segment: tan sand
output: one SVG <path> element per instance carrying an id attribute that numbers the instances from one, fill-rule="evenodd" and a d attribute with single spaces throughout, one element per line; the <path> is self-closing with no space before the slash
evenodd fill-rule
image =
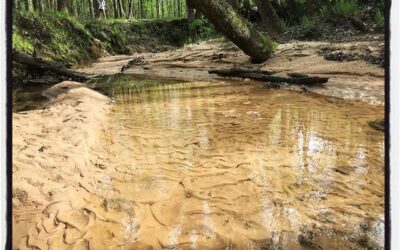
<path id="1" fill-rule="evenodd" d="M 369 64 L 360 60 L 347 62 L 329 61 L 323 58 L 324 51 L 330 51 L 375 56 L 379 56 L 383 49 L 384 43 L 382 36 L 369 36 L 367 37 L 360 37 L 358 41 L 334 43 L 322 42 L 299 41 L 279 44 L 272 58 L 261 64 L 257 65 L 251 64 L 249 58 L 235 46 L 218 40 L 207 41 L 197 44 L 188 45 L 180 49 L 159 53 L 138 53 L 127 56 L 112 56 L 103 58 L 89 66 L 79 69 L 83 72 L 96 75 L 103 74 L 107 75 L 119 73 L 122 66 L 126 65 L 131 59 L 142 58 L 142 62 L 128 69 L 123 73 L 148 77 L 158 77 L 189 80 L 188 81 L 198 80 L 207 81 L 220 78 L 216 75 L 209 75 L 207 70 L 217 68 L 232 68 L 233 66 L 258 68 L 277 71 L 283 74 L 289 72 L 296 72 L 329 77 L 329 82 L 322 87 L 310 87 L 309 90 L 322 95 L 338 97 L 343 99 L 363 101 L 373 105 L 384 105 L 384 68 Z"/>
<path id="2" fill-rule="evenodd" d="M 268 90 L 247 82 L 237 83 L 188 83 L 165 86 L 165 90 L 155 95 L 145 92 L 137 96 L 120 96 L 120 103 L 112 106 L 112 113 L 106 116 L 110 100 L 78 83 L 64 82 L 53 87 L 45 94 L 54 98 L 49 108 L 14 115 L 14 183 L 13 202 L 14 247 L 21 249 L 259 249 L 273 247 L 284 249 L 307 249 L 307 245 L 315 244 L 329 250 L 333 247 L 361 249 L 359 241 L 365 241 L 365 245 L 376 247 L 382 246 L 383 204 L 383 160 L 382 133 L 369 128 L 367 121 L 381 117 L 381 108 L 329 99 L 280 90 Z"/>
<path id="3" fill-rule="evenodd" d="M 175 97 L 166 103 L 144 99 L 137 102 L 113 106 L 110 99 L 76 82 L 63 82 L 49 89 L 44 95 L 52 98 L 46 109 L 13 113 L 13 241 L 15 249 L 191 249 L 254 249 L 277 247 L 281 249 L 309 249 L 314 243 L 327 248 L 337 246 L 361 249 L 362 244 L 379 248 L 382 244 L 383 206 L 383 153 L 382 134 L 368 127 L 367 121 L 382 118 L 382 107 L 348 103 L 334 98 L 323 98 L 304 95 L 296 101 L 297 110 L 281 105 L 287 100 L 296 100 L 296 95 L 278 90 L 274 98 L 266 100 L 252 82 L 239 88 L 232 88 L 227 84 L 209 82 L 194 84 L 192 92 L 178 91 L 173 86 L 169 93 Z M 307 48 L 301 47 L 301 43 L 280 46 L 275 56 L 261 68 L 331 76 L 326 88 L 312 90 L 317 93 L 376 104 L 383 104 L 383 69 L 360 61 L 350 62 L 329 62 L 314 53 L 322 47 L 334 46 L 346 49 L 372 46 L 372 51 L 380 47 L 378 41 L 330 45 L 326 43 L 307 43 Z M 174 51 L 158 54 L 144 54 L 147 65 L 133 67 L 126 73 L 188 79 L 215 80 L 204 70 L 213 67 L 230 67 L 234 64 L 247 65 L 249 59 L 240 52 L 233 50 L 221 61 L 213 62 L 210 58 L 221 49 L 221 44 L 203 43 Z M 113 74 L 135 56 L 120 56 L 103 59 L 82 71 L 98 74 Z M 170 100 L 166 93 L 161 92 L 160 100 Z M 308 163 L 297 158 L 308 155 Z M 301 172 L 298 167 L 299 162 L 306 164 Z M 302 155 L 295 153 L 309 145 Z M 205 88 L 213 85 L 217 88 L 212 91 Z M 355 117 L 351 121 L 345 118 L 350 114 Z M 299 137 L 293 143 L 292 133 Z M 232 141 L 232 134 L 239 142 Z M 300 49 L 304 55 L 296 55 Z"/>
<path id="4" fill-rule="evenodd" d="M 47 212 L 50 217 L 67 215 L 52 210 L 52 206 L 56 206 L 58 201 L 62 200 L 60 208 L 79 206 L 84 202 L 84 197 L 77 190 L 93 181 L 92 177 L 96 170 L 93 158 L 92 148 L 96 143 L 104 125 L 106 113 L 110 106 L 110 99 L 75 82 L 62 82 L 49 89 L 45 94 L 53 98 L 46 109 L 17 113 L 13 113 L 13 235 L 14 247 L 23 249 L 27 246 L 36 246 L 42 249 L 47 249 L 47 244 L 57 246 L 57 242 L 48 242 L 45 236 L 41 237 L 43 233 L 61 229 L 67 226 L 61 222 L 58 226 L 51 223 L 47 224 L 47 228 L 42 227 L 38 228 L 30 227 L 37 216 Z M 76 237 L 76 232 L 72 229 L 71 237 Z M 66 236 L 70 238 L 69 229 Z M 38 237 L 31 236 L 40 233 Z M 83 222 L 79 220 L 77 226 Z M 51 249 L 62 249 L 55 247 Z M 59 221 L 63 221 L 61 216 Z"/>

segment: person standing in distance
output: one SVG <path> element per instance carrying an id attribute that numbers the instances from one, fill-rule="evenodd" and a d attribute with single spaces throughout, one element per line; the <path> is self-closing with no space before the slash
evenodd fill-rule
<path id="1" fill-rule="evenodd" d="M 98 0 L 99 12 L 99 17 L 103 17 L 106 18 L 106 5 L 105 0 Z"/>

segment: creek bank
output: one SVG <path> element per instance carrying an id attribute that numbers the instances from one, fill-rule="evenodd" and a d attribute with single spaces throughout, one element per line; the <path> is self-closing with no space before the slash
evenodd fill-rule
<path id="1" fill-rule="evenodd" d="M 86 74 L 99 75 L 110 75 L 122 73 L 131 76 L 152 78 L 185 80 L 190 81 L 196 80 L 207 81 L 221 79 L 218 75 L 208 73 L 208 71 L 218 69 L 227 70 L 237 67 L 253 70 L 272 71 L 282 75 L 290 74 L 296 72 L 312 76 L 329 78 L 328 82 L 320 86 L 310 86 L 306 90 L 318 94 L 350 100 L 360 101 L 375 105 L 384 105 L 384 69 L 376 64 L 372 64 L 358 57 L 353 60 L 334 61 L 325 59 L 327 51 L 333 52 L 338 51 L 373 57 L 379 57 L 384 47 L 383 37 L 367 35 L 359 38 L 355 41 L 334 43 L 324 42 L 295 41 L 281 44 L 277 47 L 272 58 L 261 64 L 252 64 L 247 56 L 234 45 L 222 39 L 212 40 L 186 46 L 175 50 L 156 53 L 136 53 L 132 55 L 104 57 L 89 65 L 82 66 L 79 71 Z"/>
<path id="2" fill-rule="evenodd" d="M 58 13 L 22 13 L 16 12 L 14 16 L 12 47 L 15 52 L 30 55 L 32 59 L 43 60 L 69 69 L 78 63 L 86 63 L 104 56 L 145 52 L 159 52 L 174 49 L 197 39 L 204 39 L 208 37 L 214 37 L 218 35 L 212 30 L 198 38 L 189 33 L 189 23 L 187 19 L 156 20 L 118 20 L 96 19 L 88 21 L 84 21 Z M 13 60 L 13 75 L 14 83 L 18 84 L 49 81 L 53 83 L 70 79 L 44 70 L 38 70 L 27 65 L 20 61 Z M 211 25 L 207 22 L 199 24 L 198 29 L 206 28 Z"/>
<path id="3" fill-rule="evenodd" d="M 13 113 L 13 190 L 12 194 L 13 218 L 13 246 L 17 248 L 60 249 L 55 242 L 39 237 L 38 239 L 33 235 L 42 234 L 48 230 L 59 230 L 65 218 L 61 218 L 61 210 L 84 202 L 85 194 L 76 195 L 76 190 L 91 183 L 98 167 L 96 164 L 97 156 L 93 154 L 92 148 L 97 144 L 99 137 L 107 123 L 106 115 L 111 107 L 109 98 L 87 88 L 81 83 L 66 81 L 53 86 L 43 93 L 51 100 L 42 110 L 33 110 L 25 112 Z M 43 210 L 51 218 L 57 214 L 57 225 L 46 225 L 45 230 L 42 226 L 37 229 L 28 225 L 33 225 L 38 221 L 33 221 Z M 70 237 L 72 232 L 68 231 L 68 224 L 65 224 L 66 237 Z M 57 204 L 60 213 L 50 209 Z M 67 200 L 67 202 L 57 202 L 60 200 Z"/>

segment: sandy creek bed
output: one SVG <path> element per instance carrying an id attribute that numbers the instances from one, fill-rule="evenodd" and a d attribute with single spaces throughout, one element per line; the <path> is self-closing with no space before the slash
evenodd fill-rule
<path id="1" fill-rule="evenodd" d="M 107 98 L 78 85 L 57 97 L 65 100 L 54 103 L 49 110 L 33 111 L 15 116 L 15 133 L 28 133 L 20 123 L 21 117 L 57 113 L 58 122 L 50 118 L 30 123 L 29 127 L 39 133 L 27 144 L 17 139 L 14 144 L 14 154 L 15 204 L 14 230 L 16 235 L 27 230 L 26 221 L 35 223 L 26 235 L 19 239 L 19 244 L 44 248 L 63 249 L 79 246 L 95 249 L 114 249 L 122 246 L 140 249 L 150 246 L 154 248 L 243 249 L 278 246 L 284 249 L 303 249 L 303 245 L 313 245 L 328 249 L 335 247 L 361 248 L 363 244 L 382 245 L 383 187 L 383 134 L 370 128 L 366 122 L 378 118 L 382 110 L 362 104 L 352 104 L 336 99 L 320 97 L 283 90 L 265 90 L 261 84 L 215 82 L 211 83 L 187 83 L 150 87 L 140 92 L 117 95 L 117 104 L 107 106 Z M 108 108 L 112 108 L 106 123 L 100 124 L 101 129 L 95 133 L 93 124 Z M 95 112 L 84 112 L 90 105 Z M 33 206 L 29 203 L 36 205 L 38 209 L 25 209 Z M 68 115 L 68 110 L 79 112 Z M 42 135 L 59 130 L 46 137 Z M 20 172 L 29 171 L 29 175 Z"/>
<path id="2" fill-rule="evenodd" d="M 78 83 L 66 82 L 56 85 L 44 93 L 52 99 L 45 109 L 13 113 L 13 244 L 15 249 L 352 249 L 383 249 L 384 179 L 384 134 L 369 127 L 368 121 L 383 118 L 383 107 L 319 95 L 312 92 L 304 93 L 281 89 L 265 89 L 261 82 L 210 80 L 168 84 L 144 87 L 139 90 L 114 93 L 115 101 Z M 383 94 L 378 91 L 383 77 L 369 75 L 371 82 L 356 85 L 366 87 L 367 102 L 378 103 Z"/>

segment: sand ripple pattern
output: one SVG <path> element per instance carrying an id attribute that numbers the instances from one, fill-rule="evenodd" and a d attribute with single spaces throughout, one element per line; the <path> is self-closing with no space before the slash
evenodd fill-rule
<path id="1" fill-rule="evenodd" d="M 129 92 L 118 95 L 107 125 L 88 160 L 88 172 L 75 190 L 76 200 L 61 200 L 48 204 L 27 237 L 27 248 L 54 249 L 364 249 L 368 247 L 382 249 L 383 240 L 384 172 L 384 149 L 383 134 L 368 127 L 368 121 L 380 118 L 383 109 L 335 99 L 281 90 L 268 90 L 257 84 L 213 82 L 207 83 L 176 84 L 145 89 L 138 93 Z"/>

